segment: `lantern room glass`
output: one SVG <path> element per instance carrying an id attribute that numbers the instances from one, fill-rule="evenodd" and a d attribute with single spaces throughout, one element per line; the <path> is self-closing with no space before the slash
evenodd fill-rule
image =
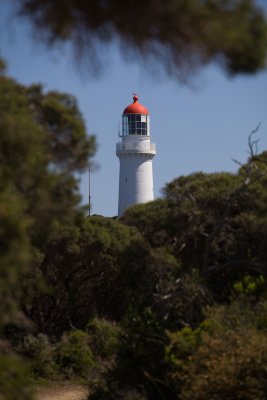
<path id="1" fill-rule="evenodd" d="M 135 135 L 150 136 L 150 122 L 149 115 L 141 114 L 127 114 L 122 116 L 122 136 L 131 135 Z"/>

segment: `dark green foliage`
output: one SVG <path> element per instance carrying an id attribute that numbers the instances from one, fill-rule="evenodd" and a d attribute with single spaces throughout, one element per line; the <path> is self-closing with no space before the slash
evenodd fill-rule
<path id="1" fill-rule="evenodd" d="M 73 96 L 52 92 L 44 94 L 41 86 L 34 85 L 29 87 L 24 87 L 7 78 L 1 78 L 0 87 L 0 94 L 1 116 L 0 122 L 1 140 L 0 146 L 1 158 L 0 178 L 6 188 L 13 190 L 13 194 L 25 201 L 25 212 L 31 217 L 33 235 L 38 245 L 47 243 L 58 222 L 66 222 L 74 217 L 74 208 L 78 205 L 80 198 L 78 193 L 77 182 L 73 174 L 74 171 L 85 168 L 89 157 L 93 154 L 95 149 L 94 138 L 86 136 L 85 127 Z"/>
<path id="2" fill-rule="evenodd" d="M 56 345 L 51 343 L 48 337 L 43 334 L 39 334 L 36 336 L 29 334 L 24 337 L 22 342 L 18 348 L 19 352 L 28 357 L 31 362 L 31 374 L 35 377 L 39 377 L 51 379 L 55 378 L 59 370 L 56 364 L 55 359 Z"/>
<path id="3" fill-rule="evenodd" d="M 27 335 L 24 344 L 28 349 L 34 359 L 32 369 L 35 375 L 53 376 L 52 348 L 47 338 L 41 335 L 35 338 L 26 334 L 35 328 L 29 320 L 30 300 L 34 291 L 44 292 L 47 288 L 42 279 L 39 266 L 45 256 L 47 244 L 56 236 L 62 224 L 73 223 L 82 217 L 82 212 L 79 208 L 80 197 L 78 190 L 78 182 L 74 174 L 76 170 L 81 170 L 87 166 L 88 156 L 93 155 L 95 148 L 94 137 L 87 138 L 84 124 L 73 96 L 54 92 L 44 93 L 40 85 L 25 87 L 4 76 L 2 68 L 0 75 L 0 255 L 0 301 L 1 305 L 0 334 L 15 345 L 23 342 L 23 333 Z M 6 348 L 0 348 L 1 372 L 0 397 L 4 399 L 31 399 L 26 363 L 20 360 L 16 355 L 16 348 L 6 354 Z"/>
<path id="4" fill-rule="evenodd" d="M 167 350 L 167 356 L 173 367 L 169 374 L 170 384 L 172 384 L 178 398 L 182 400 L 193 399 L 240 399 L 253 400 L 266 398 L 266 381 L 267 377 L 266 370 L 267 363 L 266 352 L 267 347 L 266 331 L 258 330 L 258 321 L 264 317 L 266 322 L 266 302 L 253 309 L 248 305 L 240 303 L 234 303 L 229 307 L 219 307 L 211 308 L 208 312 L 208 317 L 196 331 L 186 328 L 176 333 L 169 334 L 170 344 Z"/>
<path id="5" fill-rule="evenodd" d="M 265 336 L 266 320 L 266 245 L 265 241 L 266 219 L 266 158 L 264 154 L 252 157 L 241 169 L 238 174 L 219 173 L 209 174 L 197 173 L 187 177 L 180 177 L 166 186 L 164 198 L 148 204 L 135 206 L 127 210 L 120 221 L 137 228 L 152 246 L 159 268 L 151 276 L 155 283 L 151 292 L 147 291 L 143 301 L 129 310 L 122 322 L 124 333 L 118 350 L 116 366 L 107 375 L 106 380 L 91 398 L 104 400 L 118 398 L 121 392 L 134 388 L 149 399 L 207 399 L 242 398 L 251 399 L 264 398 L 266 377 L 264 372 L 266 367 L 265 352 L 260 353 L 260 344 Z M 212 307 L 205 320 L 204 308 L 217 302 L 230 303 L 229 307 Z M 173 256 L 176 260 L 176 266 L 171 269 L 169 263 Z M 245 380 L 243 391 L 240 381 Z M 254 369 L 260 374 L 257 380 Z M 237 361 L 231 359 L 234 352 Z M 168 348 L 167 357 L 164 351 Z"/>
<path id="6" fill-rule="evenodd" d="M 266 152 L 256 156 L 252 150 L 250 159 L 236 174 L 222 173 L 207 174 L 199 173 L 177 178 L 165 186 L 163 199 L 129 208 L 119 220 L 99 216 L 85 217 L 79 207 L 79 195 L 74 171 L 83 169 L 94 150 L 94 139 L 86 138 L 83 121 L 74 98 L 66 94 L 52 93 L 44 94 L 40 86 L 24 87 L 2 76 L 0 80 L 0 178 L 3 183 L 0 189 L 0 299 L 1 303 L 0 332 L 4 340 L 0 340 L 0 397 L 12 400 L 18 398 L 31 399 L 28 377 L 51 379 L 87 379 L 95 389 L 90 398 L 105 400 L 135 400 L 238 399 L 257 400 L 266 398 L 266 349 L 267 201 Z"/>
<path id="7" fill-rule="evenodd" d="M 6 188 L 0 191 L 0 256 L 1 260 L 0 279 L 0 300 L 1 304 L 0 327 L 10 322 L 16 318 L 17 312 L 16 306 L 19 298 L 19 294 L 17 290 L 18 278 L 23 272 L 28 269 L 31 256 L 29 239 L 26 233 L 29 223 L 29 219 L 25 215 L 24 204 L 16 198 L 16 192 Z"/>
<path id="8" fill-rule="evenodd" d="M 50 160 L 55 168 L 64 171 L 83 170 L 88 164 L 88 158 L 94 154 L 95 150 L 94 136 L 88 137 L 85 136 L 85 127 L 83 119 L 78 107 L 76 97 L 66 93 L 50 92 L 44 95 L 41 86 L 34 85 L 27 90 L 27 96 L 33 105 L 33 110 L 34 116 L 37 121 L 47 132 L 47 145 L 50 155 Z"/>
<path id="9" fill-rule="evenodd" d="M 123 329 L 117 352 L 117 362 L 112 371 L 108 371 L 106 386 L 101 386 L 92 398 L 93 399 L 114 399 L 119 398 L 121 392 L 126 392 L 131 388 L 135 388 L 139 394 L 151 399 L 172 398 L 172 390 L 165 380 L 169 367 L 165 359 L 165 347 L 169 341 L 165 332 L 166 328 L 173 329 L 180 328 L 189 323 L 195 326 L 203 319 L 202 307 L 210 301 L 209 296 L 202 287 L 188 277 L 175 278 L 178 274 L 168 269 L 168 264 L 161 264 L 162 274 L 158 274 L 152 293 L 148 292 L 140 304 L 133 304 L 126 316 L 121 323 Z M 151 278 L 156 278 L 152 274 Z"/>
<path id="10" fill-rule="evenodd" d="M 129 225 L 132 225 L 138 228 L 138 229 L 146 239 L 153 247 L 157 247 L 169 244 L 168 240 L 167 227 L 166 223 L 171 217 L 171 211 L 168 202 L 164 199 L 158 199 L 154 201 L 147 204 L 140 204 L 133 206 L 127 210 L 121 218 L 121 221 Z"/>
<path id="11" fill-rule="evenodd" d="M 14 356 L 6 355 L 0 355 L 0 398 L 4 400 L 34 400 L 33 391 L 30 386 L 30 381 L 29 377 L 28 370 L 25 366 L 25 361 L 23 361 Z"/>
<path id="12" fill-rule="evenodd" d="M 84 168 L 87 164 L 87 157 L 95 152 L 94 138 L 87 138 L 83 121 L 74 98 L 66 94 L 52 93 L 44 94 L 41 87 L 36 85 L 25 87 L 5 77 L 0 77 L 0 132 L 1 136 L 0 145 L 0 178 L 2 185 L 0 191 L 0 243 L 1 268 L 0 293 L 1 302 L 4 311 L 1 315 L 7 320 L 15 308 L 16 298 L 18 291 L 14 289 L 17 284 L 17 278 L 26 272 L 36 274 L 36 270 L 31 267 L 39 264 L 47 244 L 57 233 L 60 225 L 67 222 L 74 222 L 81 214 L 78 208 L 80 198 L 74 171 Z"/>
<path id="13" fill-rule="evenodd" d="M 50 243 L 44 260 L 41 266 L 41 271 L 50 289 L 48 293 L 41 293 L 37 290 L 31 299 L 30 312 L 31 317 L 37 322 L 41 330 L 55 334 L 61 334 L 65 329 L 69 329 L 73 325 L 80 329 L 84 329 L 91 318 L 95 316 L 116 320 L 123 314 L 137 292 L 140 281 L 139 272 L 141 277 L 147 271 L 146 258 L 150 257 L 150 253 L 140 235 L 133 229 L 120 224 L 115 221 L 101 217 L 92 217 L 81 220 L 76 226 L 68 226 L 59 231 L 57 240 Z M 133 255 L 129 261 L 130 253 Z"/>
<path id="14" fill-rule="evenodd" d="M 244 73 L 253 73 L 265 67 L 267 35 L 266 21 L 263 11 L 257 7 L 255 0 L 190 0 L 148 1 L 136 0 L 133 4 L 120 0 L 110 0 L 102 2 L 70 0 L 66 2 L 52 0 L 44 2 L 40 0 L 21 0 L 15 2 L 18 11 L 30 19 L 38 33 L 43 34 L 42 38 L 50 44 L 60 43 L 67 41 L 73 43 L 76 56 L 86 53 L 90 66 L 98 70 L 99 66 L 97 55 L 98 43 L 107 43 L 118 38 L 121 42 L 124 53 L 136 54 L 146 60 L 154 62 L 155 59 L 163 64 L 167 73 L 183 79 L 192 73 L 195 69 L 212 61 L 218 62 L 229 74 Z"/>
<path id="15" fill-rule="evenodd" d="M 103 319 L 94 318 L 87 324 L 86 330 L 90 336 L 90 343 L 93 351 L 95 355 L 102 358 L 106 358 L 111 357 L 116 354 L 119 343 L 121 336 L 121 330 L 119 326 L 115 322 L 111 322 Z"/>
<path id="16" fill-rule="evenodd" d="M 247 167 L 251 168 L 251 177 L 246 177 L 242 172 L 236 175 L 227 173 L 208 174 L 198 173 L 185 177 L 181 177 L 168 184 L 164 190 L 165 198 L 149 204 L 135 207 L 128 210 L 123 217 L 123 221 L 130 225 L 136 226 L 153 246 L 165 246 L 179 260 L 182 270 L 206 282 L 207 286 L 218 300 L 227 298 L 230 294 L 233 284 L 246 273 L 251 274 L 256 277 L 266 271 L 266 222 L 265 179 L 265 168 L 264 155 L 255 158 L 263 160 L 256 166 L 254 159 L 249 161 Z"/>
<path id="17" fill-rule="evenodd" d="M 6 68 L 7 64 L 6 66 L 6 63 L 4 59 L 0 57 L 0 75 L 4 75 Z"/>
<path id="18" fill-rule="evenodd" d="M 38 330 L 47 334 L 53 355 L 50 366 L 55 368 L 55 376 L 87 377 L 95 389 L 90 397 L 95 400 L 136 399 L 168 400 L 194 398 L 220 399 L 230 395 L 228 384 L 237 399 L 240 394 L 239 375 L 245 379 L 247 398 L 263 398 L 265 356 L 260 353 L 259 343 L 265 335 L 266 323 L 266 250 L 265 245 L 266 211 L 265 153 L 252 159 L 236 174 L 221 173 L 213 174 L 198 173 L 176 179 L 166 186 L 163 199 L 130 208 L 120 220 L 101 217 L 77 218 L 75 223 L 62 226 L 46 248 L 45 256 L 37 271 L 47 288 L 38 286 L 28 293 L 25 309 L 35 323 Z M 42 341 L 37 336 L 39 347 L 32 360 L 47 356 L 40 345 Z M 243 346 L 249 355 L 251 363 L 240 353 Z M 237 363 L 232 361 L 231 355 L 238 348 Z M 207 364 L 208 378 L 202 371 Z M 253 373 L 254 367 L 259 375 L 258 381 Z M 45 375 L 46 371 L 39 370 L 39 375 Z M 223 376 L 224 381 L 219 383 L 219 376 Z M 218 307 L 215 303 L 228 304 Z"/>
<path id="19" fill-rule="evenodd" d="M 40 270 L 48 286 L 48 291 L 42 293 L 37 288 L 28 306 L 29 314 L 38 325 L 41 330 L 51 334 L 59 334 L 73 326 L 81 329 L 85 329 L 89 320 L 95 316 L 108 319 L 117 320 L 122 319 L 132 305 L 136 309 L 150 304 L 158 285 L 157 291 L 164 293 L 164 283 L 173 276 L 177 275 L 178 267 L 173 257 L 164 250 L 154 251 L 136 230 L 111 219 L 100 217 L 91 217 L 80 221 L 76 226 L 67 226 L 59 232 L 57 239 L 50 244 Z M 162 306 L 162 315 L 167 312 Z M 158 299 L 162 296 L 158 294 Z"/>
<path id="20" fill-rule="evenodd" d="M 162 379 L 166 371 L 166 364 L 164 358 L 164 349 L 167 342 L 163 329 L 163 322 L 154 311 L 148 307 L 138 311 L 138 314 L 133 312 L 129 314 L 128 319 L 124 322 L 125 330 L 125 334 L 121 341 L 118 351 L 118 360 L 117 365 L 114 369 L 113 374 L 110 374 L 111 380 L 116 382 L 116 386 L 111 384 L 111 391 L 109 395 L 111 399 L 116 399 L 121 389 L 127 390 L 128 387 L 136 388 L 141 393 L 146 393 L 148 397 L 168 395 L 168 391 Z"/>
<path id="21" fill-rule="evenodd" d="M 170 234 L 175 237 L 174 250 L 176 257 L 181 257 L 183 264 L 194 269 L 198 270 L 200 274 L 206 273 L 208 269 L 219 263 L 224 263 L 224 255 L 231 256 L 235 251 L 232 246 L 235 233 L 230 224 L 225 224 L 225 220 L 235 216 L 240 211 L 236 208 L 238 199 L 232 199 L 233 195 L 238 189 L 241 183 L 240 179 L 237 176 L 225 173 L 215 174 L 206 174 L 198 173 L 187 177 L 181 177 L 167 185 L 165 189 L 166 197 L 171 202 L 173 221 L 169 221 L 170 229 Z M 245 198 L 240 196 L 240 201 L 245 202 Z M 193 253 L 195 257 L 191 257 Z"/>
<path id="22" fill-rule="evenodd" d="M 29 368 L 32 378 L 37 379 L 39 378 L 51 380 L 63 380 L 77 377 L 78 379 L 83 378 L 88 378 L 88 375 L 96 364 L 95 359 L 91 350 L 92 337 L 83 331 L 77 330 L 72 330 L 74 331 L 65 332 L 57 342 L 53 341 L 43 334 L 38 334 L 37 336 L 27 335 L 23 338 L 23 342 L 16 348 L 20 353 L 29 360 Z"/>

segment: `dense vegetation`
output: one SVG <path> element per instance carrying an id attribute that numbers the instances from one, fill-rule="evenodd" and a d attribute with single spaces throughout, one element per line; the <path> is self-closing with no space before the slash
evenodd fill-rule
<path id="1" fill-rule="evenodd" d="M 22 383 L 27 377 L 27 372 L 23 371 L 24 362 L 19 359 L 11 348 L 20 344 L 18 331 L 29 331 L 36 328 L 30 318 L 31 301 L 35 292 L 42 293 L 48 289 L 42 277 L 40 266 L 46 257 L 47 245 L 57 238 L 63 225 L 76 224 L 79 219 L 83 219 L 83 212 L 78 207 L 80 200 L 75 172 L 86 168 L 89 158 L 95 151 L 95 137 L 87 137 L 84 123 L 75 99 L 71 95 L 53 92 L 45 93 L 40 85 L 24 86 L 4 76 L 4 63 L 2 63 L 2 74 L 0 78 L 0 236 L 0 255 L 1 261 L 0 284 L 0 297 L 1 307 L 0 324 L 1 338 L 0 347 L 1 351 L 0 362 L 0 387 L 7 399 L 30 399 L 30 394 L 22 389 Z M 14 338 L 15 342 L 8 344 L 5 338 Z"/>
<path id="2" fill-rule="evenodd" d="M 0 277 L 0 397 L 8 400 L 33 399 L 32 386 L 38 380 L 77 379 L 90 383 L 92 400 L 174 400 L 265 399 L 267 383 L 267 286 L 267 152 L 255 154 L 255 132 L 250 136 L 248 161 L 235 173 L 194 174 L 177 178 L 165 186 L 162 198 L 150 203 L 129 208 L 120 219 L 98 216 L 86 217 L 79 205 L 78 183 L 75 172 L 86 167 L 95 150 L 95 138 L 87 135 L 75 98 L 67 94 L 52 92 L 45 93 L 40 85 L 25 87 L 2 74 L 0 78 L 0 247 L 1 266 Z"/>
<path id="3" fill-rule="evenodd" d="M 165 187 L 163 197 L 151 203 L 130 208 L 120 220 L 97 216 L 86 218 L 80 206 L 77 172 L 86 168 L 95 151 L 95 138 L 88 135 L 75 98 L 69 94 L 44 91 L 41 85 L 23 86 L 4 75 L 5 63 L 0 59 L 0 376 L 0 398 L 6 400 L 30 400 L 34 398 L 33 383 L 40 380 L 79 379 L 89 383 L 93 400 L 178 400 L 266 399 L 267 385 L 267 302 L 266 298 L 267 250 L 267 152 L 256 155 L 252 136 L 250 142 L 250 159 L 236 173 L 196 174 L 175 179 Z M 109 42 L 119 40 L 126 57 L 137 55 L 147 62 L 158 60 L 166 71 L 182 80 L 189 78 L 194 70 L 210 62 L 219 63 L 228 74 L 253 73 L 266 67 L 267 19 L 253 0 L 202 0 L 136 1 L 132 3 L 119 0 L 95 1 L 13 0 L 14 11 L 32 21 L 39 38 L 50 44 L 73 43 L 75 59 L 84 54 L 88 65 L 99 70 L 98 49 Z"/>

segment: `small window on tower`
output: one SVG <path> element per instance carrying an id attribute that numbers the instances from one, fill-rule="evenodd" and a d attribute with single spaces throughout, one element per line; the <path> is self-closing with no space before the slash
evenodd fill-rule
<path id="1" fill-rule="evenodd" d="M 141 115 L 141 122 L 146 122 L 146 115 Z"/>

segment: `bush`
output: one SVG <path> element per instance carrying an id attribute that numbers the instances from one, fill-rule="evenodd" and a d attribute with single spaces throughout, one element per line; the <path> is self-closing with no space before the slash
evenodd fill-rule
<path id="1" fill-rule="evenodd" d="M 121 331 L 116 323 L 101 319 L 94 318 L 93 320 L 89 322 L 87 326 L 87 330 L 90 334 L 91 340 L 91 346 L 96 356 L 100 356 L 102 358 L 111 357 L 116 353 L 119 341 L 119 338 Z"/>
<path id="2" fill-rule="evenodd" d="M 51 343 L 48 337 L 43 334 L 38 334 L 38 336 L 29 335 L 25 336 L 23 343 L 19 347 L 19 351 L 23 353 L 25 356 L 29 357 L 31 361 L 30 365 L 32 374 L 36 377 L 55 379 L 55 377 L 63 376 L 69 378 L 77 375 L 80 377 L 87 377 L 88 373 L 95 364 L 93 356 L 90 347 L 90 336 L 85 332 L 79 330 L 75 330 L 68 333 L 64 333 L 60 341 L 56 344 Z"/>
<path id="3" fill-rule="evenodd" d="M 57 352 L 56 361 L 58 365 L 60 372 L 69 377 L 77 375 L 86 378 L 89 372 L 95 364 L 94 360 L 93 355 L 89 346 L 89 335 L 81 330 L 77 330 L 67 333 L 63 334 L 61 341 L 57 348 Z"/>
<path id="4" fill-rule="evenodd" d="M 28 335 L 24 337 L 23 343 L 20 347 L 19 350 L 23 352 L 23 354 L 31 358 L 31 369 L 34 376 L 41 377 L 45 377 L 49 378 L 54 377 L 57 371 L 57 368 L 54 357 L 55 357 L 55 346 L 51 343 L 46 335 L 42 334 L 38 334 L 36 337 L 32 335 Z"/>
<path id="5" fill-rule="evenodd" d="M 208 311 L 207 319 L 194 331 L 189 328 L 184 329 L 169 336 L 171 343 L 167 350 L 168 358 L 173 367 L 172 372 L 169 373 L 170 383 L 175 389 L 177 397 L 182 400 L 221 400 L 225 399 L 232 400 L 240 399 L 245 400 L 266 400 L 267 372 L 267 342 L 266 331 L 263 325 L 259 327 L 258 321 L 262 319 L 263 311 L 267 309 L 264 303 L 252 308 L 243 304 L 232 304 L 228 307 L 218 306 Z M 244 316 L 240 312 L 243 307 Z"/>
<path id="6" fill-rule="evenodd" d="M 27 365 L 25 368 L 25 361 L 21 360 L 14 356 L 10 355 L 0 355 L 0 399 L 7 400 L 33 400 L 33 395 L 32 390 L 30 386 L 28 370 Z"/>

